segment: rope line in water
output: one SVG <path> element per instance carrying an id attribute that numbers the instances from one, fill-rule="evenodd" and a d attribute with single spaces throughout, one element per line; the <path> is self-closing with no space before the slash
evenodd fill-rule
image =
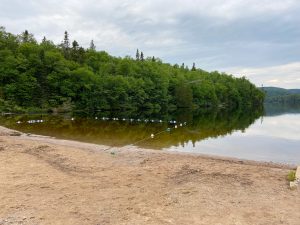
<path id="1" fill-rule="evenodd" d="M 173 129 L 177 129 L 177 125 L 176 124 L 174 128 L 169 128 L 168 126 L 168 128 L 164 130 L 151 135 L 150 137 L 147 137 L 136 142 L 131 144 L 120 147 L 119 149 L 121 149 L 125 147 L 133 146 L 137 144 L 147 140 L 149 139 L 153 139 L 154 137 L 159 135 L 165 132 L 169 132 Z M 111 149 L 115 147 L 116 146 L 111 146 L 113 147 L 110 147 L 104 150 L 106 151 Z M 183 124 L 186 125 L 186 124 L 187 123 Z M 181 126 L 182 128 L 182 125 Z"/>
<path id="2" fill-rule="evenodd" d="M 152 135 L 149 137 L 147 137 L 134 143 L 129 145 L 129 146 L 136 145 L 136 144 L 144 141 L 149 139 L 153 139 L 154 137 L 160 134 L 165 132 L 169 132 L 167 128 L 167 130 L 164 130 L 157 133 L 153 134 L 153 138 Z"/>

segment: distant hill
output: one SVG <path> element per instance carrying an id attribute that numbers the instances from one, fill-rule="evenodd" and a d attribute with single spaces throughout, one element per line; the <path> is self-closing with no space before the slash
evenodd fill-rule
<path id="1" fill-rule="evenodd" d="M 300 89 L 287 89 L 275 87 L 262 87 L 261 90 L 263 90 L 266 94 L 265 102 L 267 103 L 271 103 L 290 104 L 300 104 Z"/>
<path id="2" fill-rule="evenodd" d="M 294 94 L 300 94 L 300 89 L 288 89 L 289 93 Z"/>

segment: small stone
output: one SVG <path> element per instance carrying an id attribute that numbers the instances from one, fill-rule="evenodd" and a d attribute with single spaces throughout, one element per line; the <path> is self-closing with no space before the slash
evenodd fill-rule
<path id="1" fill-rule="evenodd" d="M 297 189 L 298 184 L 297 181 L 291 181 L 290 184 L 290 189 Z"/>

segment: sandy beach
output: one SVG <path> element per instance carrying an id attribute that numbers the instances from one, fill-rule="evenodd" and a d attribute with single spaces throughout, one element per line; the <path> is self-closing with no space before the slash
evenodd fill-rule
<path id="1" fill-rule="evenodd" d="M 1 127 L 0 129 L 0 225 L 16 224 L 33 225 L 55 224 L 72 225 L 97 225 L 118 224 L 122 225 L 161 224 L 234 225 L 300 225 L 300 189 L 290 190 L 286 175 L 294 166 L 254 162 L 216 157 L 139 149 L 132 147 L 120 149 L 97 145 L 24 134 Z"/>

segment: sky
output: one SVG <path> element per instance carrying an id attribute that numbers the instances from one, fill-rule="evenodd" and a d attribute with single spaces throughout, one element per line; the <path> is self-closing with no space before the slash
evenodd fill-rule
<path id="1" fill-rule="evenodd" d="M 71 40 L 77 40 L 83 47 L 88 47 L 92 38 L 98 50 L 104 50 L 115 56 L 134 56 L 137 48 L 144 52 L 144 56 L 155 56 L 161 58 L 164 62 L 191 65 L 194 61 L 197 67 L 205 70 L 225 72 L 238 77 L 245 76 L 258 86 L 274 86 L 288 88 L 300 88 L 300 0 L 294 0 L 138 0 L 25 0 L 0 0 L 0 26 L 4 26 L 8 32 L 16 34 L 23 32 L 25 29 L 34 34 L 37 40 L 41 40 L 45 36 L 58 44 L 62 41 L 65 29 L 69 34 Z"/>

